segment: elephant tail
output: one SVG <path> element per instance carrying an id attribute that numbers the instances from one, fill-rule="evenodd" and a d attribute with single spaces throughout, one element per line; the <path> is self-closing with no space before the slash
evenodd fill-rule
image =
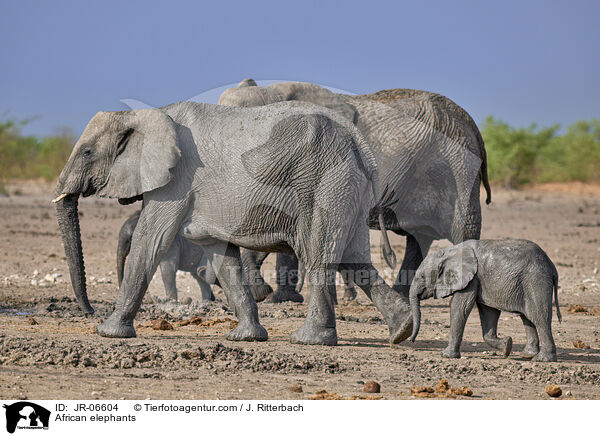
<path id="1" fill-rule="evenodd" d="M 477 134 L 477 139 L 480 145 L 481 153 L 481 157 L 482 161 L 480 169 L 482 183 L 486 191 L 486 204 L 491 204 L 491 189 L 489 184 L 487 164 L 487 154 L 484 142 L 480 132 L 476 125 L 474 127 Z"/>
<path id="2" fill-rule="evenodd" d="M 553 276 L 553 290 L 555 303 L 556 307 L 558 321 L 562 323 L 562 317 L 559 306 L 558 293 L 558 275 L 556 272 Z"/>

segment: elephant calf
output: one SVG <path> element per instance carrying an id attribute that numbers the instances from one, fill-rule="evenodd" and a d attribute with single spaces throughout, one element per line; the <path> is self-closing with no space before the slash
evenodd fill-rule
<path id="1" fill-rule="evenodd" d="M 215 298 L 210 285 L 219 283 L 202 248 L 181 236 L 177 236 L 160 263 L 161 274 L 167 298 L 177 301 L 176 274 L 178 270 L 189 272 L 197 282 L 201 291 L 202 301 L 214 301 Z M 120 229 L 117 253 L 117 273 L 119 288 L 122 283 L 126 259 L 130 251 L 133 235 L 140 217 L 141 210 L 135 212 L 128 218 Z"/>
<path id="2" fill-rule="evenodd" d="M 511 353 L 512 338 L 499 339 L 497 335 L 497 324 L 501 311 L 518 313 L 525 327 L 527 338 L 527 344 L 522 355 L 527 358 L 534 358 L 539 361 L 557 361 L 556 348 L 551 331 L 552 309 L 552 299 L 554 295 L 559 322 L 561 317 L 558 301 L 558 274 L 554 265 L 547 255 L 537 244 L 527 240 L 508 239 L 504 240 L 470 240 L 428 255 L 416 272 L 410 290 L 410 302 L 413 315 L 414 327 L 411 339 L 414 343 L 420 327 L 420 298 L 443 298 L 452 295 L 450 337 L 449 344 L 441 355 L 458 359 L 466 320 L 475 303 L 478 307 L 484 340 L 490 346 L 503 352 L 506 357 Z"/>

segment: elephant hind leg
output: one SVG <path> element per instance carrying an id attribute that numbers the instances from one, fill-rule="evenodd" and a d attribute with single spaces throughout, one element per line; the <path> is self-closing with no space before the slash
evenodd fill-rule
<path id="1" fill-rule="evenodd" d="M 483 338 L 486 343 L 493 348 L 502 352 L 505 357 L 510 355 L 512 348 L 512 339 L 510 336 L 505 338 L 499 338 L 497 335 L 497 328 L 498 322 L 501 312 L 500 310 L 487 306 L 479 302 L 477 302 L 478 309 L 481 323 Z"/>
<path id="2" fill-rule="evenodd" d="M 273 293 L 273 289 L 264 279 L 260 270 L 263 263 L 269 253 L 263 252 L 259 252 L 247 249 L 241 249 L 241 256 L 243 267 L 244 278 L 250 287 L 253 296 L 256 302 L 262 301 Z"/>
<path id="3" fill-rule="evenodd" d="M 294 343 L 314 345 L 337 345 L 337 334 L 334 307 L 334 302 L 332 296 L 335 292 L 335 269 L 329 266 L 319 268 L 314 266 L 307 269 L 306 276 L 310 288 L 310 292 L 307 316 L 303 325 L 295 332 L 291 336 L 291 342 Z"/>
<path id="4" fill-rule="evenodd" d="M 277 291 L 267 298 L 269 302 L 279 303 L 289 301 L 301 303 L 305 300 L 297 290 L 298 278 L 298 266 L 299 268 L 298 258 L 293 254 L 277 253 L 276 267 L 277 283 Z"/>
<path id="5" fill-rule="evenodd" d="M 160 264 L 161 276 L 167 298 L 177 301 L 178 295 L 176 285 L 176 273 L 179 268 L 180 253 L 178 245 L 174 242 L 171 246 L 166 254 L 163 258 Z"/>
<path id="6" fill-rule="evenodd" d="M 531 359 L 536 356 L 539 352 L 539 339 L 536 327 L 529 319 L 522 314 L 520 316 L 526 332 L 526 338 L 527 342 L 522 354 L 523 358 Z"/>

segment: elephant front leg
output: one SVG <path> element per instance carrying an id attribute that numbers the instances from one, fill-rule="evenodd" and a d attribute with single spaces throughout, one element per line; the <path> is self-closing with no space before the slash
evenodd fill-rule
<path id="1" fill-rule="evenodd" d="M 238 326 L 226 335 L 228 340 L 237 341 L 266 341 L 268 338 L 268 332 L 261 326 L 259 322 L 257 305 L 247 284 L 244 283 L 242 274 L 242 266 L 239 247 L 230 244 L 220 243 L 210 247 L 210 251 L 214 252 L 214 256 L 212 264 L 219 280 L 230 304 L 239 322 Z"/>
<path id="2" fill-rule="evenodd" d="M 303 325 L 295 332 L 291 336 L 291 342 L 294 343 L 314 345 L 337 345 L 337 335 L 334 308 L 334 302 L 332 296 L 335 292 L 335 270 L 328 268 L 307 270 L 306 275 L 310 288 L 310 296 L 307 317 Z"/>
<path id="3" fill-rule="evenodd" d="M 243 267 L 243 272 L 246 283 L 250 286 L 251 292 L 256 302 L 260 302 L 273 293 L 273 289 L 269 284 L 265 282 L 260 270 L 262 264 L 268 255 L 270 253 L 263 252 L 259 252 L 247 249 L 241 249 L 241 256 Z"/>
<path id="4" fill-rule="evenodd" d="M 484 341 L 493 348 L 502 352 L 506 358 L 510 355 L 512 348 L 512 338 L 509 336 L 505 338 L 499 338 L 497 335 L 497 325 L 501 313 L 500 310 L 487 306 L 481 303 L 477 302 L 477 305 L 479 313 Z"/>
<path id="5" fill-rule="evenodd" d="M 197 272 L 192 272 L 191 274 L 198 284 L 200 288 L 201 292 L 201 298 L 203 302 L 214 301 L 215 299 L 214 295 L 211 288 L 210 284 L 206 282 L 203 278 L 198 275 Z"/>
<path id="6" fill-rule="evenodd" d="M 450 336 L 448 345 L 442 353 L 442 357 L 455 358 L 461 358 L 460 347 L 462 341 L 466 322 L 471 311 L 475 303 L 476 297 L 476 292 L 468 288 L 467 289 L 454 293 L 452 297 L 450 315 L 451 313 L 450 328 Z M 470 287 L 476 281 L 472 281 Z"/>
<path id="7" fill-rule="evenodd" d="M 186 200 L 178 202 L 155 202 L 149 201 L 143 208 L 137 225 L 133 235 L 130 252 L 125 268 L 123 280 L 121 284 L 114 311 L 104 322 L 97 327 L 98 334 L 108 337 L 128 338 L 137 336 L 132 322 L 141 305 L 145 293 L 162 257 L 166 254 L 174 240 L 179 229 L 178 219 L 187 206 Z"/>

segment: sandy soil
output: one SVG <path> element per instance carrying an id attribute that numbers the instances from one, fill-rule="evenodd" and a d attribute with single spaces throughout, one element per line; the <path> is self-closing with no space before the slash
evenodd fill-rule
<path id="1" fill-rule="evenodd" d="M 0 397 L 6 399 L 311 399 L 318 391 L 328 391 L 319 397 L 411 399 L 411 386 L 433 386 L 444 377 L 454 387 L 468 386 L 476 399 L 546 399 L 546 384 L 561 385 L 564 399 L 600 398 L 600 189 L 562 186 L 516 192 L 495 189 L 493 205 L 484 208 L 483 238 L 520 237 L 536 241 L 553 258 L 560 275 L 559 298 L 564 321 L 560 325 L 554 315 L 554 334 L 558 349 L 558 363 L 535 363 L 518 357 L 526 338 L 520 319 L 510 313 L 501 314 L 500 335 L 511 335 L 515 343 L 512 356 L 504 359 L 483 343 L 476 309 L 472 314 L 466 328 L 461 359 L 449 360 L 439 356 L 447 341 L 449 322 L 448 301 L 424 301 L 423 324 L 417 343 L 389 347 L 386 329 L 380 315 L 362 294 L 356 302 L 341 302 L 337 309 L 339 347 L 290 345 L 288 335 L 302 324 L 307 305 L 259 303 L 261 320 L 271 336 L 267 343 L 230 343 L 223 338 L 234 322 L 221 289 L 214 287 L 218 301 L 209 305 L 198 304 L 199 290 L 190 275 L 178 274 L 179 298 L 193 297 L 192 305 L 177 307 L 152 300 L 164 296 L 161 279 L 156 276 L 136 320 L 137 338 L 126 340 L 99 338 L 93 327 L 110 312 L 117 293 L 115 266 L 116 237 L 123 220 L 139 206 L 120 206 L 115 202 L 91 198 L 80 201 L 82 231 L 90 298 L 98 317 L 83 319 L 74 301 L 48 187 L 30 184 L 8 189 L 19 194 L 0 198 Z M 153 330 L 149 323 L 162 316 L 175 326 L 173 330 Z M 381 394 L 363 393 L 364 384 L 371 379 L 381 383 Z M 403 250 L 403 238 L 391 238 L 399 257 Z M 193 316 L 200 316 L 202 324 L 179 325 Z M 267 277 L 273 278 L 273 259 L 265 267 Z M 584 312 L 569 312 L 569 305 L 582 305 Z M 393 275 L 378 262 L 376 266 L 389 278 Z M 591 348 L 575 348 L 578 339 Z M 291 385 L 300 385 L 303 392 L 290 391 Z M 440 241 L 433 248 L 448 244 Z"/>

